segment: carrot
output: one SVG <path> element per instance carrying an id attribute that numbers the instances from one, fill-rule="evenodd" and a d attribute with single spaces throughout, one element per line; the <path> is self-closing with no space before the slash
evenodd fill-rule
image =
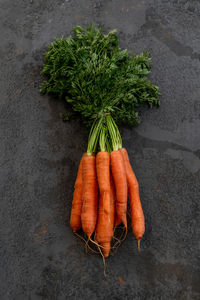
<path id="1" fill-rule="evenodd" d="M 101 245 L 104 257 L 108 257 L 110 250 L 110 244 L 113 234 L 113 223 L 112 225 L 113 218 L 112 213 L 113 215 L 113 209 L 111 209 L 111 198 L 110 175 L 110 156 L 108 152 L 102 151 L 97 154 L 96 161 L 97 175 L 100 193 L 99 204 L 98 215 L 98 219 L 95 236 L 96 241 Z"/>
<path id="2" fill-rule="evenodd" d="M 110 244 L 113 234 L 113 228 L 111 222 L 110 215 L 107 215 L 104 209 L 104 203 L 106 200 L 107 202 L 109 197 L 108 194 L 104 196 L 100 194 L 99 201 L 98 214 L 98 218 L 95 235 L 95 240 L 99 243 L 102 248 L 101 249 L 105 258 L 109 256 L 111 246 Z"/>
<path id="3" fill-rule="evenodd" d="M 132 229 L 135 236 L 138 241 L 138 246 L 141 239 L 145 231 L 145 221 L 142 207 L 139 194 L 139 185 L 136 177 L 131 166 L 129 159 L 128 154 L 125 148 L 121 148 L 120 151 L 124 160 L 125 164 L 127 180 L 128 184 L 128 191 L 130 204 L 131 216 Z"/>
<path id="4" fill-rule="evenodd" d="M 112 171 L 110 175 L 111 181 L 110 179 L 111 185 L 111 199 L 113 199 L 113 204 L 111 204 L 111 208 L 113 208 L 112 216 L 114 214 L 113 218 L 114 218 L 113 222 L 113 226 L 115 226 L 115 227 L 119 225 L 121 223 L 121 219 L 118 216 L 116 210 L 116 192 L 113 178 Z"/>
<path id="5" fill-rule="evenodd" d="M 87 235 L 90 240 L 90 238 L 95 229 L 97 217 L 97 203 L 98 189 L 97 185 L 96 168 L 96 159 L 95 155 L 86 155 L 83 157 L 82 166 L 82 174 L 83 182 L 82 193 L 83 201 L 81 217 L 82 227 L 83 230 Z"/>
<path id="6" fill-rule="evenodd" d="M 120 225 L 121 221 L 120 217 L 118 215 L 116 211 L 115 213 L 115 220 L 114 225 L 115 227 L 119 225 Z"/>
<path id="7" fill-rule="evenodd" d="M 81 220 L 82 202 L 82 163 L 84 154 L 81 159 L 78 170 L 77 176 L 74 187 L 73 199 L 72 206 L 71 214 L 70 219 L 70 225 L 72 229 L 74 232 L 78 231 L 81 227 Z"/>
<path id="8" fill-rule="evenodd" d="M 118 222 L 122 222 L 124 225 L 126 229 L 127 227 L 127 219 L 126 215 L 127 207 L 127 184 L 126 173 L 123 159 L 119 150 L 115 150 L 111 152 L 111 168 L 115 186 L 116 192 L 116 210 L 118 221 Z"/>
<path id="9" fill-rule="evenodd" d="M 98 183 L 100 194 L 104 195 L 107 194 L 109 195 L 108 200 L 106 203 L 104 200 L 104 210 L 109 216 L 110 212 L 110 157 L 109 153 L 105 151 L 101 151 L 100 153 L 99 151 L 96 157 L 96 167 Z"/>
<path id="10" fill-rule="evenodd" d="M 116 195 L 114 183 L 112 174 L 110 171 L 110 199 L 111 213 L 110 211 L 111 218 L 110 216 L 112 227 L 113 227 L 115 223 L 115 215 L 116 211 L 115 209 Z"/>

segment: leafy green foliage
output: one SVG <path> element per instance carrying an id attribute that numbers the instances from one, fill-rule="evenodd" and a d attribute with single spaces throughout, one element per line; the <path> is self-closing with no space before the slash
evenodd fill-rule
<path id="1" fill-rule="evenodd" d="M 123 123 L 131 125 L 136 125 L 141 121 L 137 111 L 138 107 L 146 103 L 151 107 L 160 104 L 158 97 L 159 97 L 158 87 L 152 84 L 147 78 L 151 64 L 151 60 L 148 52 L 138 55 L 134 57 L 130 56 L 127 50 L 120 50 L 118 43 L 118 38 L 115 30 L 111 31 L 106 35 L 102 33 L 100 28 L 95 28 L 92 24 L 85 30 L 79 26 L 73 28 L 73 37 L 56 39 L 50 46 L 48 51 L 45 56 L 45 63 L 43 69 L 43 73 L 48 79 L 42 83 L 41 93 L 52 93 L 59 97 L 65 97 L 66 101 L 71 104 L 73 110 L 80 113 L 85 123 L 89 125 L 97 118 L 101 117 L 106 113 L 110 113 L 117 124 Z"/>

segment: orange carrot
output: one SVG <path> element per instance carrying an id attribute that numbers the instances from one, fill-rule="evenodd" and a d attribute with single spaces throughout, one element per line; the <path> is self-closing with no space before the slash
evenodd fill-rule
<path id="1" fill-rule="evenodd" d="M 115 227 L 119 225 L 120 225 L 121 221 L 121 220 L 116 211 L 115 212 L 115 220 L 114 225 Z"/>
<path id="2" fill-rule="evenodd" d="M 115 223 L 115 211 L 116 211 L 115 209 L 116 195 L 114 183 L 112 174 L 110 171 L 110 200 L 111 210 L 110 214 L 111 218 L 110 216 L 112 227 L 113 227 Z"/>
<path id="3" fill-rule="evenodd" d="M 127 229 L 127 219 L 126 215 L 127 207 L 127 184 L 126 173 L 123 158 L 119 150 L 115 150 L 111 152 L 111 168 L 115 186 L 116 192 L 116 211 L 118 219 L 118 222 L 122 222 Z"/>
<path id="4" fill-rule="evenodd" d="M 114 208 L 112 204 L 111 207 L 113 207 L 114 211 L 113 213 L 114 213 L 113 227 L 114 225 L 115 227 L 119 225 L 121 223 L 121 219 L 118 216 L 116 210 L 116 192 L 114 182 L 113 176 L 111 171 L 110 175 L 111 181 L 111 199 L 113 199 Z"/>
<path id="5" fill-rule="evenodd" d="M 100 153 L 99 151 L 96 157 L 96 167 L 98 183 L 100 194 L 105 195 L 106 193 L 109 195 L 108 200 L 106 203 L 104 200 L 104 210 L 106 214 L 110 214 L 110 157 L 109 153 L 105 151 L 101 151 Z"/>
<path id="6" fill-rule="evenodd" d="M 128 187 L 129 199 L 130 203 L 131 217 L 132 229 L 135 236 L 139 243 L 140 239 L 141 240 L 143 235 L 145 231 L 145 221 L 142 207 L 139 194 L 139 185 L 136 177 L 132 169 L 129 159 L 128 154 L 125 148 L 121 148 L 120 151 L 124 160 L 125 164 Z"/>
<path id="7" fill-rule="evenodd" d="M 98 189 L 97 185 L 96 168 L 96 159 L 95 155 L 86 155 L 83 157 L 82 166 L 82 174 L 83 182 L 82 193 L 83 201 L 81 217 L 82 227 L 83 231 L 87 234 L 88 238 L 90 238 L 95 229 L 97 217 L 97 203 Z"/>
<path id="8" fill-rule="evenodd" d="M 110 173 L 110 156 L 108 152 L 102 151 L 97 154 L 96 161 L 97 175 L 100 193 L 99 205 L 98 214 L 98 219 L 95 236 L 96 241 L 101 245 L 104 257 L 108 257 L 110 250 L 110 244 L 113 234 L 113 225 L 111 222 L 112 217 L 111 214 L 111 208 Z"/>
<path id="9" fill-rule="evenodd" d="M 78 170 L 77 176 L 74 187 L 73 199 L 72 206 L 71 214 L 70 219 L 70 225 L 73 231 L 75 232 L 81 228 L 81 220 L 82 202 L 82 163 L 84 154 L 81 159 Z"/>

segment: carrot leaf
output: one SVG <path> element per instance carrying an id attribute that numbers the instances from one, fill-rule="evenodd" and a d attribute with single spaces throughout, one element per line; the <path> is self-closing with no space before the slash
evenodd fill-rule
<path id="1" fill-rule="evenodd" d="M 140 116 L 137 110 L 141 105 L 148 104 L 150 108 L 160 105 L 159 98 L 160 94 L 157 86 L 151 83 L 147 77 L 150 72 L 151 63 L 151 59 L 148 51 L 135 56 L 130 55 L 128 51 L 120 49 L 117 35 L 115 29 L 104 35 L 100 27 L 96 28 L 91 24 L 86 30 L 80 26 L 73 28 L 73 35 L 66 38 L 55 39 L 50 45 L 48 51 L 45 55 L 45 62 L 42 73 L 46 78 L 41 87 L 41 93 L 46 93 L 53 94 L 59 98 L 65 99 L 72 109 L 80 114 L 85 124 L 91 126 L 94 120 L 101 117 L 106 113 L 110 113 L 117 125 L 122 124 L 127 124 L 133 126 L 140 123 Z"/>

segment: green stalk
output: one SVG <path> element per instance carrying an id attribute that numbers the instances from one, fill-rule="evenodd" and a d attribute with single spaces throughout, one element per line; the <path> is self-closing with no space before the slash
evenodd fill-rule
<path id="1" fill-rule="evenodd" d="M 105 151 L 109 153 L 111 153 L 112 149 L 110 143 L 110 141 L 108 129 L 106 125 L 107 124 L 103 125 L 100 133 L 99 142 L 100 151 Z M 105 122 L 105 119 L 104 120 Z"/>
<path id="2" fill-rule="evenodd" d="M 110 114 L 109 115 L 105 115 L 100 118 L 95 120 L 92 125 L 89 136 L 88 141 L 87 155 L 91 155 L 96 152 L 97 145 L 99 144 L 100 150 L 101 151 L 106 151 L 110 153 L 111 151 L 120 149 L 122 146 L 122 141 L 120 133 L 118 128 L 114 120 Z"/>
<path id="3" fill-rule="evenodd" d="M 122 147 L 122 140 L 118 127 L 113 118 L 112 117 L 112 122 L 114 127 L 116 131 L 117 140 L 118 144 L 118 149 L 121 149 Z"/>
<path id="4" fill-rule="evenodd" d="M 94 121 L 92 126 L 90 132 L 88 140 L 88 144 L 87 153 L 88 156 L 92 155 L 92 153 L 95 153 L 97 145 L 97 143 L 99 139 L 99 135 L 101 131 L 102 123 L 103 119 L 102 117 L 97 120 Z"/>
<path id="5" fill-rule="evenodd" d="M 109 153 L 113 152 L 112 151 L 111 142 L 108 130 L 107 126 L 106 128 L 106 151 Z"/>
<path id="6" fill-rule="evenodd" d="M 99 141 L 100 151 L 106 151 L 106 128 L 103 126 L 102 126 L 99 138 Z"/>
<path id="7" fill-rule="evenodd" d="M 122 141 L 120 133 L 118 128 L 114 120 L 111 115 L 109 115 L 106 117 L 106 121 L 108 130 L 110 137 L 112 148 L 112 150 L 117 150 L 121 148 L 122 146 Z"/>

